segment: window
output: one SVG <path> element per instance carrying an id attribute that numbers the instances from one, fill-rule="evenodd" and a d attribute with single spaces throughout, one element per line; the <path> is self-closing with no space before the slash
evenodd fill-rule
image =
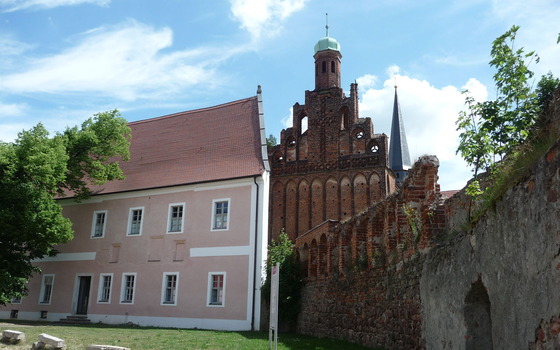
<path id="1" fill-rule="evenodd" d="M 111 287 L 113 278 L 113 274 L 101 274 L 100 277 L 99 285 L 98 302 L 101 303 L 109 303 L 110 301 L 111 291 Z"/>
<path id="2" fill-rule="evenodd" d="M 176 296 L 178 281 L 178 273 L 163 273 L 162 292 L 162 305 L 176 305 L 177 301 Z"/>
<path id="3" fill-rule="evenodd" d="M 228 230 L 229 214 L 229 199 L 221 199 L 219 200 L 214 200 L 213 203 L 212 227 L 212 230 Z"/>
<path id="4" fill-rule="evenodd" d="M 134 301 L 135 281 L 136 273 L 124 273 L 123 276 L 122 280 L 121 303 L 129 303 L 133 305 Z"/>
<path id="5" fill-rule="evenodd" d="M 225 275 L 226 277 L 225 271 L 221 273 L 209 273 L 209 285 L 208 302 L 208 306 L 224 306 L 225 294 Z"/>
<path id="6" fill-rule="evenodd" d="M 177 204 L 172 204 L 169 206 L 168 229 L 168 233 L 182 233 L 183 231 L 184 204 L 185 203 L 179 203 Z"/>
<path id="7" fill-rule="evenodd" d="M 54 282 L 54 274 L 49 274 L 51 275 L 43 275 L 42 283 L 41 288 L 40 294 L 40 298 L 39 302 L 42 304 L 50 304 L 51 302 L 53 288 Z"/>
<path id="8" fill-rule="evenodd" d="M 104 236 L 106 223 L 107 219 L 107 212 L 108 211 L 105 210 L 101 211 L 95 211 L 93 215 L 92 228 L 91 238 L 100 238 Z"/>
<path id="9" fill-rule="evenodd" d="M 22 297 L 15 297 L 11 299 L 10 302 L 12 304 L 21 304 L 22 300 Z"/>
<path id="10" fill-rule="evenodd" d="M 129 214 L 129 218 L 127 232 L 127 236 L 130 236 L 141 235 L 142 231 L 142 223 L 143 213 L 144 207 L 139 207 L 141 208 L 131 208 Z"/>

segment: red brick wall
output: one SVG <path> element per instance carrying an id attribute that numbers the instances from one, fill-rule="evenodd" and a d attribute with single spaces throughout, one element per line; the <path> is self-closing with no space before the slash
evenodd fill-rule
<path id="1" fill-rule="evenodd" d="M 335 337 L 370 346 L 379 346 L 391 349 L 423 349 L 421 328 L 422 312 L 419 288 L 425 256 L 417 252 L 430 245 L 430 239 L 444 229 L 445 219 L 440 189 L 437 181 L 438 158 L 425 156 L 416 163 L 400 191 L 344 221 L 328 221 L 297 238 L 296 245 L 300 256 L 305 256 L 302 268 L 307 278 L 303 293 L 302 308 L 298 321 L 298 332 L 321 337 Z M 360 174 L 354 182 L 360 185 L 365 177 Z M 358 185 L 354 192 L 372 193 L 370 189 L 360 190 Z"/>

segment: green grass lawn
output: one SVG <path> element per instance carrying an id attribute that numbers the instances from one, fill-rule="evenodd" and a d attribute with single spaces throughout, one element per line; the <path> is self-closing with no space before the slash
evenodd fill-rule
<path id="1" fill-rule="evenodd" d="M 25 332 L 27 341 L 15 345 L 0 343 L 0 349 L 18 350 L 29 349 L 40 333 L 46 333 L 65 340 L 68 350 L 85 350 L 86 346 L 92 344 L 114 345 L 131 348 L 131 350 L 208 349 L 218 350 L 225 349 L 268 349 L 268 332 L 230 332 L 199 330 L 192 330 L 99 325 L 75 326 L 66 326 L 43 323 L 26 322 L 9 320 L 4 323 L 0 322 L 0 330 L 11 329 Z M 289 350 L 287 349 L 299 350 L 312 349 L 316 350 L 339 349 L 359 350 L 367 348 L 353 344 L 336 340 L 315 338 L 293 334 L 284 334 L 280 333 L 278 339 L 278 349 Z"/>

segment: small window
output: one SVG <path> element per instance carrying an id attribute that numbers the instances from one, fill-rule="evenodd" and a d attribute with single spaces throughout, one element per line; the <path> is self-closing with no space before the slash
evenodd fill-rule
<path id="1" fill-rule="evenodd" d="M 331 73 L 335 73 L 335 62 L 333 61 L 331 61 Z"/>
<path id="2" fill-rule="evenodd" d="M 224 271 L 221 273 L 209 273 L 209 285 L 208 302 L 208 306 L 224 306 L 225 296 L 225 279 L 226 275 Z"/>
<path id="3" fill-rule="evenodd" d="M 111 292 L 111 288 L 112 284 L 113 276 L 112 274 L 101 274 L 100 277 L 99 285 L 98 300 L 99 303 L 108 303 L 110 302 Z"/>
<path id="4" fill-rule="evenodd" d="M 178 277 L 178 273 L 163 273 L 162 292 L 162 305 L 177 305 L 177 295 Z"/>
<path id="5" fill-rule="evenodd" d="M 282 163 L 282 162 L 284 158 L 282 153 L 280 152 L 275 152 L 273 158 L 273 162 L 278 164 Z"/>
<path id="6" fill-rule="evenodd" d="M 322 63 L 322 73 L 325 73 L 326 71 L 326 63 L 324 60 Z"/>
<path id="7" fill-rule="evenodd" d="M 168 229 L 168 233 L 183 233 L 183 223 L 184 211 L 185 203 L 178 203 L 176 204 L 172 204 L 169 206 Z"/>
<path id="8" fill-rule="evenodd" d="M 379 152 L 379 144 L 377 142 L 373 141 L 368 145 L 367 151 L 368 150 L 370 154 L 375 154 Z"/>
<path id="9" fill-rule="evenodd" d="M 21 304 L 22 300 L 22 298 L 20 297 L 15 297 L 10 300 L 10 304 Z"/>
<path id="10" fill-rule="evenodd" d="M 134 236 L 141 235 L 142 231 L 143 213 L 144 207 L 139 207 L 141 208 L 131 208 L 129 214 L 129 218 L 127 232 L 127 236 Z"/>
<path id="11" fill-rule="evenodd" d="M 288 148 L 294 148 L 296 145 L 296 140 L 292 137 L 288 139 L 286 143 Z"/>
<path id="12" fill-rule="evenodd" d="M 40 298 L 39 302 L 42 304 L 50 304 L 51 302 L 55 275 L 54 274 L 51 274 L 47 275 L 43 275 L 40 294 Z"/>
<path id="13" fill-rule="evenodd" d="M 229 215 L 230 199 L 221 199 L 219 200 L 213 200 L 212 230 L 227 230 L 229 222 Z"/>
<path id="14" fill-rule="evenodd" d="M 135 281 L 136 273 L 125 273 L 122 278 L 121 303 L 125 303 L 132 304 L 134 303 Z"/>
<path id="15" fill-rule="evenodd" d="M 91 238 L 100 238 L 104 237 L 106 224 L 107 220 L 107 210 L 104 210 L 100 211 L 95 211 L 93 215 L 92 228 Z"/>

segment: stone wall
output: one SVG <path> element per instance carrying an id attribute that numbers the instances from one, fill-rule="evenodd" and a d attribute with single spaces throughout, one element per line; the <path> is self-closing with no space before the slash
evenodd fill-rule
<path id="1" fill-rule="evenodd" d="M 296 241 L 306 273 L 306 285 L 303 292 L 302 311 L 299 317 L 298 331 L 305 334 L 343 339 L 370 346 L 392 349 L 445 349 L 462 350 L 507 349 L 560 350 L 560 142 L 558 140 L 532 167 L 523 179 L 513 186 L 472 226 L 467 225 L 470 200 L 462 191 L 444 202 L 437 184 L 437 158 L 424 157 L 414 166 L 400 191 L 362 213 L 342 222 L 330 221 L 308 232 Z M 543 129 L 552 131 L 557 139 L 560 134 L 560 88 L 540 122 Z"/>
<path id="2" fill-rule="evenodd" d="M 421 280 L 421 296 L 423 308 L 424 333 L 427 349 L 476 349 L 470 345 L 485 337 L 490 337 L 495 349 L 528 349 L 530 343 L 536 341 L 536 332 L 543 320 L 550 320 L 560 314 L 560 206 L 558 200 L 560 185 L 559 165 L 560 159 L 559 144 L 556 144 L 534 167 L 530 175 L 524 181 L 510 189 L 496 205 L 495 210 L 489 210 L 470 232 L 462 233 L 459 227 L 450 227 L 450 235 L 458 232 L 457 236 L 442 246 L 432 249 L 428 254 Z M 477 317 L 470 319 L 469 308 L 474 304 L 466 297 L 476 285 L 481 286 L 487 294 L 485 306 L 489 310 L 478 314 L 478 318 L 488 317 L 488 323 L 476 328 Z M 456 207 L 456 201 L 464 204 L 465 199 L 458 196 L 447 204 Z M 484 303 L 481 297 L 475 303 Z"/>

